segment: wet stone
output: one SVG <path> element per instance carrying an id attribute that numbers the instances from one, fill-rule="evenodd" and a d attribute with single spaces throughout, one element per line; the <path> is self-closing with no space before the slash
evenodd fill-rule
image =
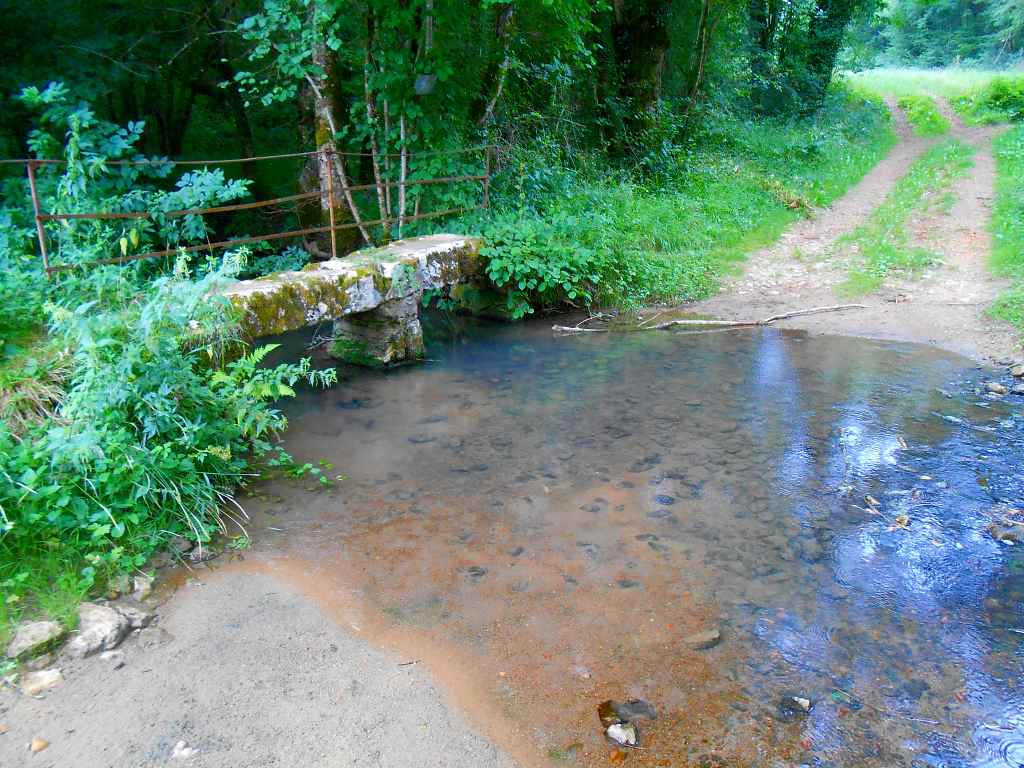
<path id="1" fill-rule="evenodd" d="M 630 589 L 637 588 L 641 585 L 637 581 L 629 579 L 620 579 L 617 583 L 618 587 L 624 589 Z"/>
<path id="2" fill-rule="evenodd" d="M 718 645 L 722 639 L 720 630 L 713 628 L 692 634 L 683 638 L 683 643 L 692 650 L 708 650 Z"/>
<path id="3" fill-rule="evenodd" d="M 525 549 L 521 546 L 516 546 L 507 550 L 507 554 L 513 557 L 518 557 L 524 553 Z"/>
<path id="4" fill-rule="evenodd" d="M 785 694 L 779 699 L 776 709 L 776 718 L 783 722 L 793 722 L 806 717 L 810 711 L 811 707 L 811 702 L 807 697 L 796 694 Z"/>
<path id="5" fill-rule="evenodd" d="M 668 506 L 674 505 L 677 501 L 675 497 L 665 494 L 657 494 L 654 499 L 659 505 Z"/>
<path id="6" fill-rule="evenodd" d="M 468 577 L 471 581 L 476 582 L 481 580 L 487 575 L 487 570 L 481 566 L 474 565 L 459 569 L 459 572 Z"/>

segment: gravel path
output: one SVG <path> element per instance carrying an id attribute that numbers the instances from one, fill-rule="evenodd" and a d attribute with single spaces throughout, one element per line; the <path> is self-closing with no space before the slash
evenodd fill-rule
<path id="1" fill-rule="evenodd" d="M 118 768 L 164 766 L 199 768 L 301 768 L 365 766 L 403 768 L 511 768 L 512 762 L 470 729 L 448 706 L 421 667 L 409 665 L 351 635 L 324 617 L 316 606 L 270 576 L 248 573 L 204 573 L 202 586 L 189 582 L 161 611 L 158 627 L 124 643 L 125 667 L 115 670 L 111 663 L 96 656 L 79 662 L 58 661 L 67 681 L 34 699 L 8 690 L 0 694 L 0 722 L 10 730 L 0 736 L 0 767 Z M 31 754 L 27 745 L 38 736 L 51 744 L 39 754 Z"/>

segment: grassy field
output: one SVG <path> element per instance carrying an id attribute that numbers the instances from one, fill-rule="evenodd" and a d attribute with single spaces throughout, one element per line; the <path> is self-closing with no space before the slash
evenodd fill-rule
<path id="1" fill-rule="evenodd" d="M 989 311 L 992 316 L 1012 323 L 1024 334 L 1024 125 L 1004 134 L 995 141 L 997 168 L 996 196 L 991 223 L 993 238 L 991 266 L 995 274 L 1013 279 L 1014 285 L 1000 296 Z"/>
<path id="2" fill-rule="evenodd" d="M 856 90 L 871 94 L 896 96 L 937 96 L 953 99 L 982 90 L 996 78 L 1007 73 L 997 70 L 963 69 L 956 68 L 934 69 L 902 68 L 878 68 L 855 73 L 844 73 L 843 78 Z"/>
<path id="3" fill-rule="evenodd" d="M 912 108 L 922 105 L 922 99 L 942 98 L 947 99 L 966 124 L 973 125 L 1024 120 L 1024 72 L 1013 71 L 948 68 L 939 70 L 907 68 L 879 68 L 855 73 L 846 73 L 842 76 L 849 86 L 857 92 L 869 95 L 895 97 Z M 921 132 L 919 135 L 939 135 Z"/>
<path id="4" fill-rule="evenodd" d="M 950 186 L 971 167 L 973 148 L 953 140 L 934 146 L 918 159 L 866 222 L 841 239 L 838 244 L 842 251 L 850 254 L 854 263 L 849 276 L 839 289 L 846 295 L 858 295 L 878 290 L 892 271 L 918 271 L 937 261 L 937 255 L 909 240 L 907 226 L 914 218 L 933 210 L 949 206 L 952 202 Z"/>

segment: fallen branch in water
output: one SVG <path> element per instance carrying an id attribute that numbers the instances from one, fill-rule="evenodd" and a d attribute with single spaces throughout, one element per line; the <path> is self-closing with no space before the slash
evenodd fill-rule
<path id="1" fill-rule="evenodd" d="M 702 319 L 680 319 L 668 321 L 654 325 L 645 326 L 642 322 L 634 328 L 623 328 L 623 332 L 661 330 L 679 326 L 695 328 L 728 328 L 757 327 L 770 325 L 778 321 L 807 315 L 851 309 L 868 308 L 865 304 L 843 304 L 805 309 L 772 316 L 761 320 L 747 321 L 714 320 Z M 611 332 L 610 327 L 594 328 L 586 328 L 578 326 L 568 326 L 554 325 L 551 330 L 570 334 L 587 332 L 598 333 Z"/>

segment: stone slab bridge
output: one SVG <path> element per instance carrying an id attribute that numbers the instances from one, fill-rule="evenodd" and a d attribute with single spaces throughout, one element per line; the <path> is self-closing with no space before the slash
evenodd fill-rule
<path id="1" fill-rule="evenodd" d="M 333 338 L 329 348 L 333 357 L 356 364 L 381 367 L 416 361 L 425 355 L 419 312 L 423 291 L 473 284 L 483 278 L 483 263 L 479 253 L 479 239 L 454 234 L 438 234 L 396 241 L 383 247 L 355 252 L 348 257 L 311 264 L 299 271 L 283 272 L 233 284 L 223 294 L 242 312 L 243 333 L 250 338 L 273 335 L 333 321 Z"/>

